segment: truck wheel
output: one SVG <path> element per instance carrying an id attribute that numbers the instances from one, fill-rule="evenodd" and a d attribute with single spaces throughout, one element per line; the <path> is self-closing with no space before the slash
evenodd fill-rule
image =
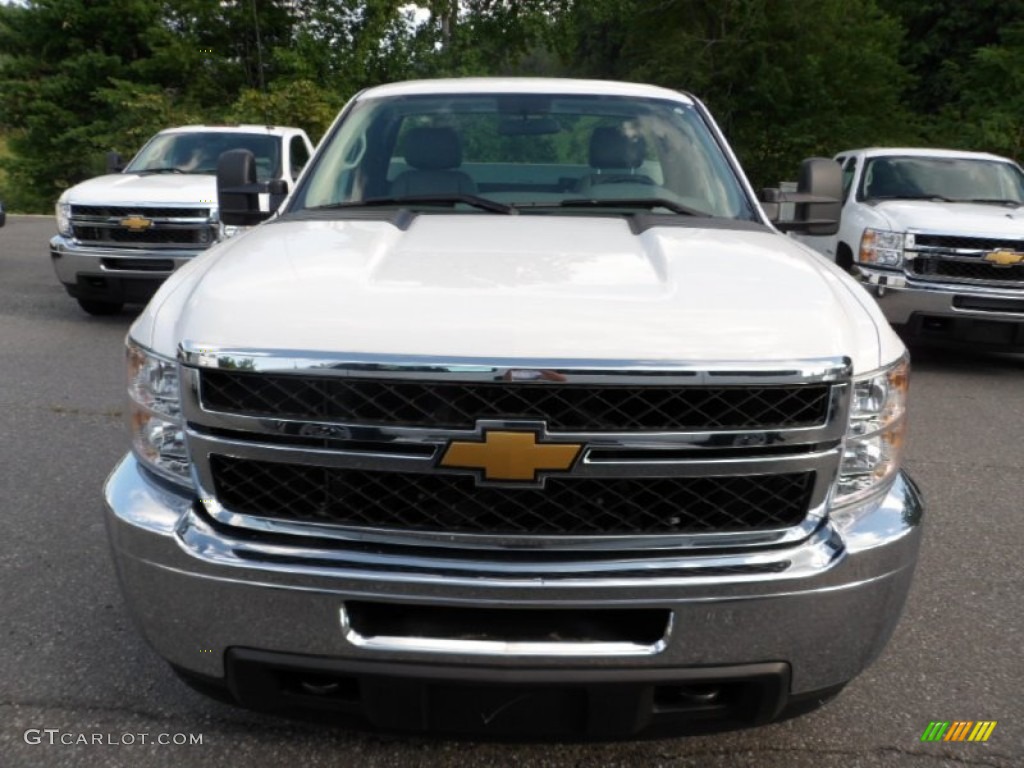
<path id="1" fill-rule="evenodd" d="M 836 256 L 836 263 L 840 268 L 849 273 L 852 273 L 853 269 L 853 255 L 851 249 L 844 243 L 840 243 L 838 246 Z"/>
<path id="2" fill-rule="evenodd" d="M 90 315 L 99 316 L 105 316 L 114 315 L 120 313 L 123 307 L 123 303 L 109 302 L 86 299 L 78 299 L 77 301 L 82 309 Z"/>

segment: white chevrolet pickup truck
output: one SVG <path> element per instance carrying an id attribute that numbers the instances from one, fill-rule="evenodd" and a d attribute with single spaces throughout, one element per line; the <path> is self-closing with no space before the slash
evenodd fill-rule
<path id="1" fill-rule="evenodd" d="M 268 207 L 270 194 L 283 196 L 313 152 L 313 146 L 304 132 L 296 128 L 248 125 L 219 127 L 195 125 L 164 130 L 154 136 L 124 168 L 118 156 L 108 156 L 108 173 L 67 189 L 56 203 L 57 235 L 50 240 L 50 255 L 58 279 L 86 312 L 96 315 L 116 314 L 125 303 L 146 303 L 167 276 L 232 231 L 224 229 L 217 212 L 215 174 L 218 156 L 228 149 L 243 148 L 253 152 L 259 181 L 276 184 L 263 204 Z"/>
<path id="2" fill-rule="evenodd" d="M 344 108 L 287 200 L 267 221 L 210 249 L 169 278 L 128 332 L 127 353 L 132 448 L 105 483 L 109 538 L 126 601 L 147 641 L 192 685 L 246 706 L 276 711 L 317 711 L 386 729 L 605 738 L 755 725 L 800 712 L 829 698 L 880 654 L 897 623 L 916 564 L 923 510 L 918 491 L 901 469 L 908 377 L 906 350 L 866 291 L 835 265 L 779 232 L 761 206 L 708 111 L 692 96 L 646 85 L 571 80 L 467 79 L 392 84 L 361 92 Z M 260 184 L 250 152 L 225 152 L 218 165 L 219 209 L 226 224 L 259 219 Z M 842 180 L 835 162 L 814 158 L 803 165 L 799 219 L 779 226 L 833 230 Z"/>
<path id="3" fill-rule="evenodd" d="M 1010 159 L 988 154 L 937 149 L 876 148 L 845 151 L 835 156 L 843 171 L 844 201 L 838 233 L 824 236 L 794 235 L 857 275 L 879 302 L 889 321 L 907 338 L 924 342 L 1024 350 L 1024 171 Z"/>

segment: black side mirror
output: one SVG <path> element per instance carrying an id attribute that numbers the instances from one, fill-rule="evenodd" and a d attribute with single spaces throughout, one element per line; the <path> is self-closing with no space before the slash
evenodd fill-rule
<path id="1" fill-rule="evenodd" d="M 6 222 L 6 212 L 2 202 L 0 202 L 0 227 L 4 226 Z"/>
<path id="2" fill-rule="evenodd" d="M 275 179 L 267 182 L 267 190 L 269 194 L 269 208 L 271 212 L 276 211 L 287 196 L 289 189 L 288 182 L 283 179 Z"/>
<path id="3" fill-rule="evenodd" d="M 218 158 L 216 178 L 219 213 L 222 222 L 227 225 L 238 226 L 251 226 L 266 220 L 280 205 L 287 193 L 287 186 L 281 179 L 266 183 L 258 183 L 254 155 L 250 150 L 241 149 L 224 151 Z M 270 193 L 270 211 L 261 211 L 259 197 L 261 193 Z"/>
<path id="4" fill-rule="evenodd" d="M 106 153 L 106 172 L 109 174 L 121 173 L 126 165 L 120 153 L 114 151 Z"/>

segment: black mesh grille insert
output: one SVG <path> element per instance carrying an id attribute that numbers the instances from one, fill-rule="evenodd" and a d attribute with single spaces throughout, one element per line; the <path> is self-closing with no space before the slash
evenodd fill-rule
<path id="1" fill-rule="evenodd" d="M 275 463 L 214 455 L 211 462 L 217 499 L 230 511 L 277 519 L 390 529 L 487 534 L 589 535 L 697 533 L 764 530 L 791 527 L 805 518 L 813 487 L 814 472 L 754 476 L 643 478 L 548 478 L 545 489 L 476 487 L 472 477 L 459 475 L 396 473 Z"/>
<path id="2" fill-rule="evenodd" d="M 1001 239 L 989 237 L 972 237 L 948 235 L 931 235 L 917 234 L 915 238 L 915 245 L 954 249 L 970 249 L 984 251 L 989 251 L 999 249 L 1005 249 L 1017 251 L 1024 250 L 1024 239 Z"/>
<path id="3" fill-rule="evenodd" d="M 943 277 L 955 279 L 1003 282 L 1024 282 L 1024 265 L 1005 266 L 1001 267 L 981 261 L 973 262 L 918 258 L 912 261 L 913 271 L 916 275 L 927 277 Z"/>
<path id="4" fill-rule="evenodd" d="M 160 228 L 158 225 L 145 230 L 136 232 L 126 229 L 75 224 L 73 228 L 75 238 L 86 241 L 128 244 L 172 244 L 208 246 L 212 241 L 211 229 L 205 225 L 197 228 Z"/>
<path id="5" fill-rule="evenodd" d="M 150 218 L 197 218 L 206 219 L 209 215 L 209 208 L 158 207 L 146 206 L 142 207 L 73 205 L 71 209 L 72 217 L 79 216 L 127 217 L 133 215 L 140 215 Z"/>
<path id="6" fill-rule="evenodd" d="M 783 428 L 819 425 L 826 421 L 829 399 L 829 385 L 707 387 L 586 385 L 511 383 L 458 383 L 352 379 L 242 373 L 230 371 L 202 371 L 201 378 L 202 405 L 212 410 L 258 415 L 445 428 L 472 428 L 479 419 L 545 420 L 549 430 L 612 431 L 702 429 Z"/>

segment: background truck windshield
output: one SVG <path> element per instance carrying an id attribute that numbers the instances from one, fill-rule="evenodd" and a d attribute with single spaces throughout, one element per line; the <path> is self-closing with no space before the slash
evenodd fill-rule
<path id="1" fill-rule="evenodd" d="M 861 199 L 943 199 L 958 202 L 1024 203 L 1024 174 L 1011 163 L 980 159 L 913 156 L 887 156 L 873 158 L 868 161 L 861 183 Z"/>
<path id="2" fill-rule="evenodd" d="M 298 192 L 290 210 L 394 199 L 472 195 L 525 209 L 532 206 L 549 208 L 579 200 L 661 200 L 711 216 L 751 219 L 755 217 L 740 182 L 698 111 L 687 102 L 602 95 L 514 94 L 447 94 L 439 95 L 371 98 L 355 103 L 320 155 L 313 171 Z"/>
<path id="3" fill-rule="evenodd" d="M 267 181 L 277 177 L 280 166 L 280 138 L 265 134 L 205 131 L 159 134 L 147 143 L 126 169 L 125 173 L 172 173 L 215 174 L 219 154 L 230 149 L 247 149 L 255 155 L 258 181 Z"/>

